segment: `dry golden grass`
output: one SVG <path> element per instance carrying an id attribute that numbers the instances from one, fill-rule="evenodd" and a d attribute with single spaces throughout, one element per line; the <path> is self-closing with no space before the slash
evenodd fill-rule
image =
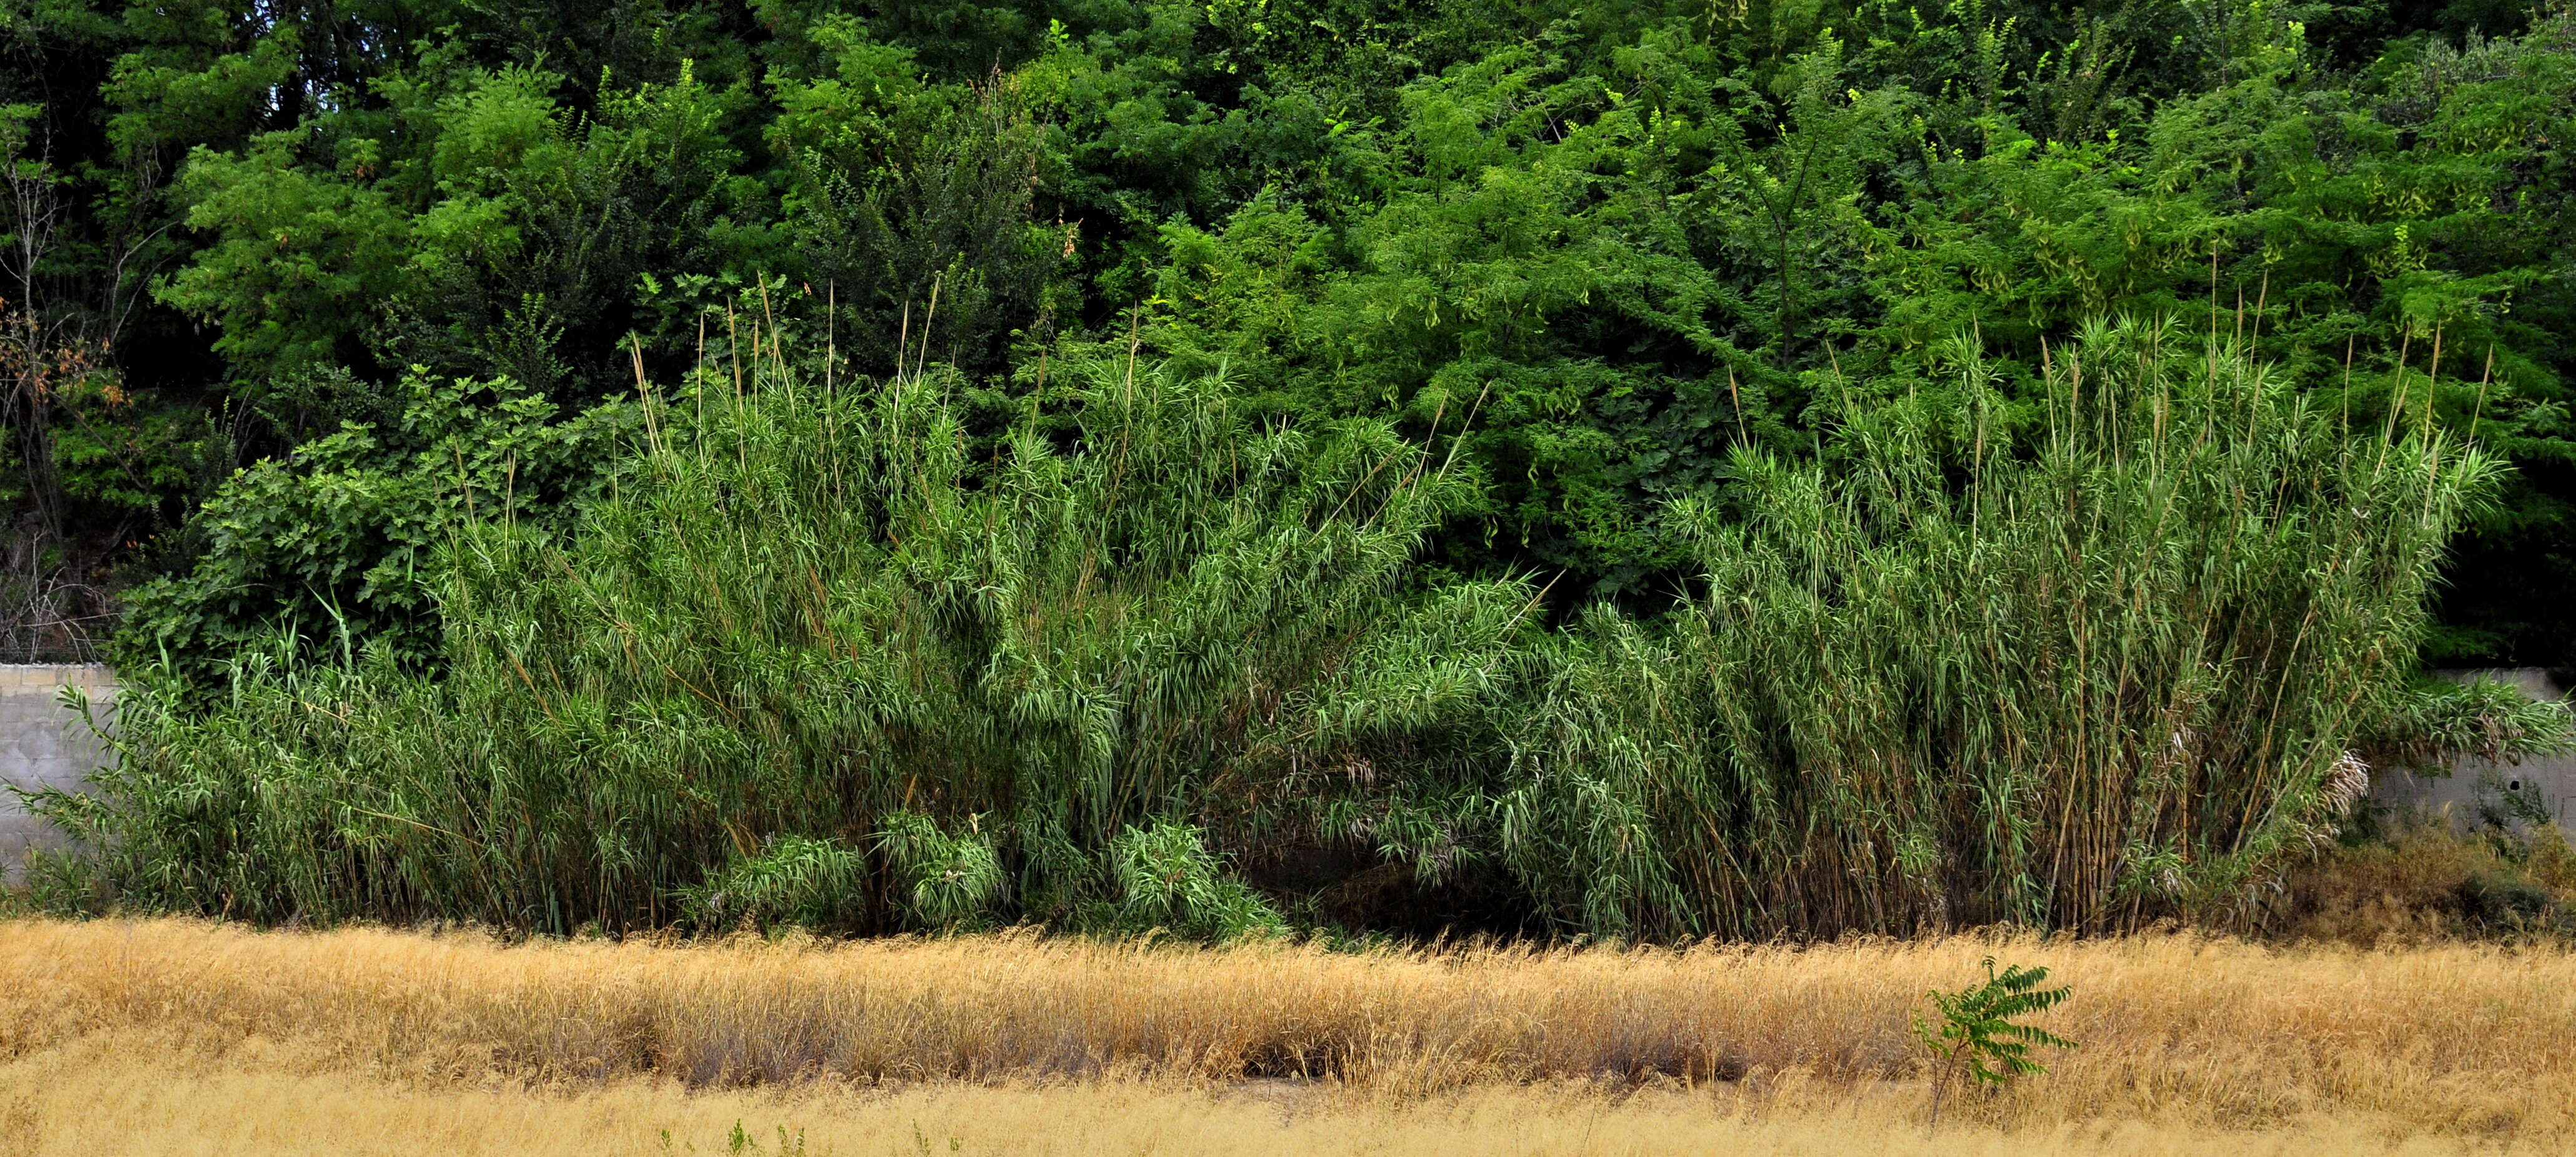
<path id="1" fill-rule="evenodd" d="M 819 1152 L 912 1151 L 907 1119 L 985 1150 L 1026 1129 L 1053 1139 L 1011 1151 L 1418 1152 L 1454 1132 L 1460 1151 L 1619 1151 L 1706 1143 L 1726 1151 L 1802 1150 L 1924 1131 L 1926 1097 L 1905 1023 L 1924 988 L 1967 984 L 1984 954 L 2051 967 L 2076 996 L 2044 1023 L 2085 1047 L 2048 1058 L 2052 1071 L 1947 1123 L 1928 1152 L 2172 1152 L 2334 1140 L 2334 1151 L 2430 1152 L 2482 1139 L 2548 1150 L 2576 1137 L 2576 953 L 2448 944 L 2391 950 L 2279 949 L 2186 935 L 2089 942 L 1978 939 L 1687 950 L 1337 954 L 1282 945 L 1201 950 L 1017 937 L 817 944 L 496 943 L 483 937 L 362 930 L 283 934 L 172 920 L 0 923 L 0 1090 L 0 1137 L 16 1126 L 65 1151 L 307 1151 L 288 1144 L 372 1129 L 340 1151 L 411 1150 L 442 1130 L 491 1139 L 439 1151 L 517 1146 L 534 1131 L 568 1151 L 649 1151 L 660 1127 L 709 1151 L 710 1128 L 806 1126 Z M 167 1144 L 107 1140 L 147 1123 L 173 1131 Z M 1315 1085 L 1241 1079 L 1306 1072 Z"/>
<path id="2" fill-rule="evenodd" d="M 1615 1095 L 1593 1086 L 1479 1087 L 1405 1099 L 1344 1090 L 1232 1089 L 1168 1081 L 1111 1080 L 1050 1085 L 945 1083 L 872 1090 L 822 1084 L 697 1091 L 631 1078 L 573 1089 L 402 1082 L 331 1070 L 272 1047 L 240 1048 L 221 1058 L 154 1054 L 151 1039 L 110 1034 L 0 1064 L 0 1151 L 37 1157 L 293 1155 L 439 1157 L 727 1153 L 737 1125 L 761 1157 L 949 1154 L 1084 1157 L 1125 1154 L 1261 1157 L 1311 1154 L 1536 1157 L 1693 1152 L 1740 1156 L 1833 1154 L 1974 1157 L 2167 1157 L 2184 1153 L 2260 1157 L 2354 1157 L 2552 1151 L 2549 1144 L 2427 1135 L 2370 1115 L 2304 1116 L 2255 1133 L 2160 1121 L 2104 1120 L 2010 1127 L 1956 1120 L 1927 1131 L 1911 1089 L 1725 1085 L 1693 1090 L 1660 1088 Z"/>

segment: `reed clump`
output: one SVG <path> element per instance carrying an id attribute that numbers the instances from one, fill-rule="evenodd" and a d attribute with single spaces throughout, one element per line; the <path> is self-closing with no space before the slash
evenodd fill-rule
<path id="1" fill-rule="evenodd" d="M 1453 461 L 1459 416 L 1418 442 L 1379 422 L 1293 426 L 1265 419 L 1230 385 L 1096 349 L 997 407 L 932 372 L 867 383 L 799 373 L 783 336 L 754 329 L 748 362 L 701 369 L 667 400 L 642 379 L 638 442 L 567 530 L 520 522 L 510 492 L 467 494 L 441 554 L 445 640 L 435 670 L 409 671 L 378 650 L 302 665 L 248 653 L 212 693 L 137 674 L 98 793 L 36 800 L 86 851 L 31 874 L 48 906 L 310 922 L 464 920 L 522 930 L 805 927 L 862 934 L 1027 924 L 1216 939 L 1328 924 L 1660 939 L 1907 934 L 2001 923 L 2102 934 L 2170 919 L 2250 926 L 2285 866 L 2333 836 L 2367 783 L 2369 751 L 2489 733 L 2473 695 L 2409 716 L 2411 664 L 2442 551 L 2496 480 L 2497 460 L 2425 426 L 2353 429 L 2240 349 L 2127 324 L 2093 328 L 2028 388 L 2007 388 L 1961 343 L 1955 388 L 1844 408 L 1814 464 L 1741 451 L 1720 500 L 1672 508 L 1700 572 L 1677 609 L 1654 619 L 1560 604 L 1527 577 L 1466 579 L 1425 563 L 1429 541 L 1484 500 L 1480 482 Z M 1332 897 L 1371 889 L 1392 899 L 1352 917 Z M 2418 740 L 2382 742 L 2392 720 L 2417 717 Z"/>
<path id="2" fill-rule="evenodd" d="M 35 873 L 46 898 L 285 921 L 461 919 L 544 930 L 792 923 L 856 932 L 951 928 L 1018 919 L 1219 936 L 1278 925 L 1280 917 L 1226 870 L 1261 833 L 1309 834 L 1318 809 L 1380 781 L 1476 767 L 1495 751 L 1498 686 L 1516 678 L 1534 594 L 1518 581 L 1425 583 L 1411 568 L 1425 533 L 1475 499 L 1474 480 L 1379 422 L 1301 428 L 1265 422 L 1214 379 L 1177 378 L 1129 354 L 1068 361 L 1000 423 L 983 422 L 939 373 L 815 388 L 757 333 L 752 366 L 698 373 L 675 402 L 650 401 L 640 446 L 568 535 L 520 524 L 503 493 L 471 498 L 443 551 L 445 639 L 439 671 L 406 672 L 380 651 L 302 666 L 248 653 L 212 700 L 144 673 L 120 707 L 119 764 L 94 778 L 95 795 L 54 794 L 36 804 L 93 852 Z"/>
<path id="3" fill-rule="evenodd" d="M 1520 755 L 1524 780 L 1506 801 L 1513 855 L 1555 908 L 1591 928 L 1764 936 L 1913 931 L 2004 922 L 2096 932 L 2135 928 L 2165 916 L 2250 925 L 2280 868 L 2332 836 L 2369 784 L 2362 749 L 2402 711 L 2429 589 L 2449 539 L 2494 483 L 2496 459 L 2431 431 L 2355 431 L 2220 338 L 2181 343 L 2163 326 L 2096 327 L 2056 356 L 2036 390 L 2006 390 L 1968 344 L 1957 346 L 1958 391 L 1852 406 L 1826 464 L 1801 466 L 1742 451 L 1733 504 L 1680 507 L 1704 577 L 1693 598 L 1656 629 L 1604 612 L 1582 622 Z"/>
<path id="4" fill-rule="evenodd" d="M 1219 1082 L 1290 1077 L 1381 1095 L 1564 1080 L 1691 1087 L 1806 1082 L 1844 1096 L 1893 1083 L 1920 1091 L 1924 1062 L 1908 1028 L 1926 990 L 1971 981 L 1989 954 L 2046 968 L 2075 995 L 2034 1022 L 2084 1047 L 2051 1057 L 2049 1073 L 1951 1111 L 2005 1124 L 2129 1117 L 2221 1127 L 2266 1126 L 2309 1113 L 2374 1115 L 2406 1131 L 2566 1133 L 2576 1122 L 2576 954 L 2449 943 L 2385 952 L 2329 947 L 2278 949 L 2187 934 L 2079 942 L 2015 936 L 1665 950 L 1464 948 L 1350 953 L 1274 942 L 1211 948 L 1011 935 L 847 942 L 738 939 L 723 943 L 499 942 L 477 933 L 253 932 L 236 925 L 166 920 L 0 924 L 0 1056 L 24 1056 L 94 1038 L 195 1055 L 291 1045 L 324 1069 L 437 1081 L 592 1082 L 651 1078 L 702 1088 L 783 1082 L 1017 1082 L 1106 1077 Z"/>

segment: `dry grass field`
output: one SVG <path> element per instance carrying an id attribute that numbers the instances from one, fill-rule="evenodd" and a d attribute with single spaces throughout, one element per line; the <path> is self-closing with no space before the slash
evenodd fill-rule
<path id="1" fill-rule="evenodd" d="M 2189 935 L 2083 942 L 1974 937 L 1813 947 L 1344 953 L 1258 944 L 1217 950 L 1012 937 L 842 943 L 499 943 L 485 937 L 362 930 L 274 934 L 188 921 L 0 922 L 0 1149 L 13 1153 L 539 1153 L 768 1152 L 845 1153 L 1584 1153 L 1588 1152 L 2261 1153 L 2562 1152 L 2576 1143 L 2576 954 L 2455 944 L 2386 949 L 2276 948 Z M 2052 1071 L 1992 1099 L 1971 1098 L 1934 1128 L 1907 1021 L 1926 988 L 1969 983 L 1985 955 L 2051 967 L 2075 997 L 2043 1022 L 2083 1047 L 2047 1058 Z"/>

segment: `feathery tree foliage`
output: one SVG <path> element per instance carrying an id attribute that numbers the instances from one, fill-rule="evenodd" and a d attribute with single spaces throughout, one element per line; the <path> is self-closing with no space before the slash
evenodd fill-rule
<path id="1" fill-rule="evenodd" d="M 1433 536 L 1443 564 L 1481 576 L 1562 571 L 1547 608 L 1558 617 L 1602 597 L 1648 610 L 1692 570 L 1691 548 L 1657 512 L 1673 499 L 1721 500 L 1739 441 L 1802 456 L 1839 411 L 1836 380 L 1947 392 L 1942 343 L 1973 331 L 2005 377 L 2038 381 L 2042 349 L 2091 317 L 2220 309 L 2260 356 L 2291 368 L 2325 407 L 2380 414 L 2405 373 L 2437 377 L 2436 419 L 2514 463 L 2498 505 L 2469 532 L 2439 597 L 2432 661 L 2565 664 L 2576 639 L 2564 578 L 2576 553 L 2576 455 L 2565 384 L 2576 370 L 2576 208 L 2564 145 L 2576 136 L 2576 20 L 2562 3 L 2257 0 L 1773 0 L 1541 4 L 1391 0 L 985 0 L 897 5 L 817 0 L 168 2 L 45 0 L 0 11 L 1 298 L 33 326 L 2 327 L 36 364 L 86 368 L 13 381 L 0 486 L 23 556 L 8 582 L 172 582 L 126 620 L 121 659 L 174 658 L 212 673 L 244 639 L 288 629 L 316 637 L 405 551 L 399 511 L 309 561 L 249 550 L 198 511 L 243 466 L 272 488 L 305 470 L 420 490 L 416 459 L 296 453 L 353 421 L 382 433 L 410 405 L 406 381 L 508 377 L 570 417 L 627 391 L 630 332 L 666 379 L 756 286 L 880 377 L 929 328 L 928 361 L 958 368 L 970 393 L 1015 395 L 1054 343 L 1138 339 L 1194 373 L 1223 363 L 1246 394 L 1307 419 L 1380 418 L 1425 441 L 1434 415 L 1478 411 L 1460 451 L 1494 482 L 1491 506 Z M 351 620 L 359 631 L 434 638 L 426 600 Z"/>

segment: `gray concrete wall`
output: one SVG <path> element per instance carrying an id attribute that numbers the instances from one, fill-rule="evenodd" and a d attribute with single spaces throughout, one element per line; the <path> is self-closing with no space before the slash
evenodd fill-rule
<path id="1" fill-rule="evenodd" d="M 2398 808 L 2445 814 L 2464 821 L 2475 815 L 2480 792 L 2515 795 L 2549 814 L 2572 837 L 2576 837 L 2576 755 L 2530 759 L 2516 765 L 2466 758 L 2455 761 L 2448 776 L 2419 775 L 2402 769 L 2386 769 L 2375 773 L 2373 797 Z M 2566 699 L 2568 695 L 2540 667 L 2444 672 L 2447 678 L 2485 677 L 2516 684 L 2537 699 Z"/>
<path id="2" fill-rule="evenodd" d="M 110 669 L 100 665 L 34 665 L 0 664 L 0 781 L 19 787 L 55 786 L 77 788 L 109 755 L 77 713 L 61 704 L 60 695 L 65 685 L 83 687 L 102 710 L 111 705 L 116 685 Z M 0 792 L 0 877 L 14 884 L 20 877 L 27 848 L 53 842 L 56 837 L 41 821 L 26 813 L 13 793 Z"/>

